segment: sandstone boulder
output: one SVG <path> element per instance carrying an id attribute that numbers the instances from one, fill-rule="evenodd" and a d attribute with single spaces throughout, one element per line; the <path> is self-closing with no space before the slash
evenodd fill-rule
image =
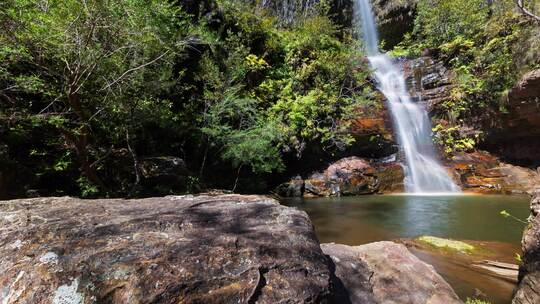
<path id="1" fill-rule="evenodd" d="M 290 181 L 277 187 L 275 193 L 283 197 L 319 197 L 363 195 L 368 194 L 403 192 L 403 185 L 404 173 L 401 164 L 395 161 L 395 157 L 388 160 L 373 160 L 356 157 L 347 157 L 330 164 L 324 171 L 314 173 L 304 180 L 299 177 L 295 177 Z"/>
<path id="2" fill-rule="evenodd" d="M 288 182 L 280 185 L 276 188 L 276 194 L 282 197 L 302 197 L 303 195 L 305 185 L 304 182 L 300 176 L 296 176 Z"/>
<path id="3" fill-rule="evenodd" d="M 347 292 L 345 297 L 351 303 L 367 304 L 374 303 L 380 303 L 421 304 L 425 303 L 436 304 L 462 303 L 451 287 L 435 271 L 433 267 L 421 261 L 407 250 L 405 246 L 390 242 L 379 242 L 355 247 L 336 244 L 322 244 L 321 247 L 324 253 L 330 257 L 335 267 L 335 273 Z"/>
<path id="4" fill-rule="evenodd" d="M 330 293 L 330 272 L 327 266 L 327 260 L 320 248 L 311 223 L 304 212 L 282 206 L 272 199 L 259 196 L 220 195 L 216 196 L 177 196 L 132 200 L 82 200 L 68 197 L 27 199 L 0 202 L 0 298 L 3 303 L 52 303 L 57 304 L 112 303 L 325 303 Z"/>

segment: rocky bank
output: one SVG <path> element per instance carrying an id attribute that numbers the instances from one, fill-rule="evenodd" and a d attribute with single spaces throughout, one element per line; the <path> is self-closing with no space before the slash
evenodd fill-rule
<path id="1" fill-rule="evenodd" d="M 262 196 L 202 195 L 198 196 L 175 196 L 134 200 L 83 200 L 67 197 L 26 199 L 0 202 L 0 300 L 4 303 L 44 303 L 67 304 L 96 303 L 388 303 L 450 303 L 459 301 L 452 290 L 431 268 L 411 255 L 403 246 L 386 242 L 357 247 L 326 245 L 321 249 L 310 221 L 305 213 L 296 209 L 282 206 L 276 201 Z"/>
<path id="2" fill-rule="evenodd" d="M 344 158 L 330 164 L 327 168 L 322 171 L 313 173 L 305 178 L 298 176 L 283 184 L 276 188 L 276 194 L 283 197 L 315 197 L 348 196 L 383 193 L 404 192 L 404 187 L 403 183 L 404 177 L 403 166 L 395 160 L 395 155 L 389 158 L 381 159 L 370 159 L 355 157 Z"/>
<path id="3" fill-rule="evenodd" d="M 529 225 L 527 226 L 522 239 L 522 247 L 523 253 L 519 276 L 519 285 L 512 303 L 515 304 L 527 304 L 540 303 L 540 214 L 540 189 L 535 191 L 535 192 L 531 201 L 531 215 L 529 219 Z"/>

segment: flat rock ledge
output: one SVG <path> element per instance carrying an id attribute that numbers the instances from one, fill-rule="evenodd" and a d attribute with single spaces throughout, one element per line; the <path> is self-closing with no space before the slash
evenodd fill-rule
<path id="1" fill-rule="evenodd" d="M 219 195 L 175 196 L 131 200 L 113 199 L 83 200 L 69 197 L 24 199 L 0 202 L 0 303 L 43 303 L 66 304 L 111 303 L 428 303 L 416 300 L 431 299 L 431 303 L 453 303 L 457 298 L 451 289 L 430 267 L 416 259 L 403 246 L 390 243 L 377 243 L 358 247 L 338 247 L 341 251 L 334 253 L 327 251 L 339 245 L 323 245 L 323 253 L 307 214 L 296 209 L 282 206 L 275 200 L 261 196 Z M 365 251 L 366 255 L 356 261 L 361 267 L 343 277 L 343 265 L 334 259 L 344 248 L 352 248 L 355 255 Z M 358 294 L 369 302 L 358 301 L 349 294 Z M 368 283 L 359 287 L 356 282 L 364 282 L 366 278 Z M 411 301 L 399 301 L 406 298 Z"/>

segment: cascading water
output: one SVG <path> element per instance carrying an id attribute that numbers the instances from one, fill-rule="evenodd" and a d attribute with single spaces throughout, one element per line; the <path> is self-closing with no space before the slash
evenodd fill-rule
<path id="1" fill-rule="evenodd" d="M 406 174 L 405 183 L 406 191 L 412 193 L 453 193 L 460 192 L 459 188 L 453 181 L 443 166 L 438 162 L 431 136 L 431 125 L 427 113 L 424 108 L 412 101 L 407 91 L 403 74 L 401 68 L 393 63 L 390 57 L 379 52 L 378 47 L 379 40 L 373 13 L 369 0 L 355 0 L 354 7 L 356 25 L 362 28 L 364 44 L 371 67 L 375 70 L 374 75 L 378 83 L 379 90 L 386 96 L 400 145 L 406 158 Z"/>

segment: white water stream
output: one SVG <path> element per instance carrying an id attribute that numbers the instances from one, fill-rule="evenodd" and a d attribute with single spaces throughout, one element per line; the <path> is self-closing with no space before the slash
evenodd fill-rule
<path id="1" fill-rule="evenodd" d="M 431 136 L 431 124 L 426 110 L 420 105 L 412 101 L 407 91 L 405 80 L 401 67 L 394 63 L 391 58 L 384 54 L 380 53 L 378 48 L 379 40 L 370 0 L 355 0 L 354 6 L 356 26 L 362 29 L 364 45 L 380 91 L 386 96 L 388 105 L 390 110 L 400 146 L 404 153 L 406 160 L 405 184 L 406 192 L 413 193 L 455 193 L 460 192 L 460 188 L 455 184 L 444 167 L 439 163 Z"/>

